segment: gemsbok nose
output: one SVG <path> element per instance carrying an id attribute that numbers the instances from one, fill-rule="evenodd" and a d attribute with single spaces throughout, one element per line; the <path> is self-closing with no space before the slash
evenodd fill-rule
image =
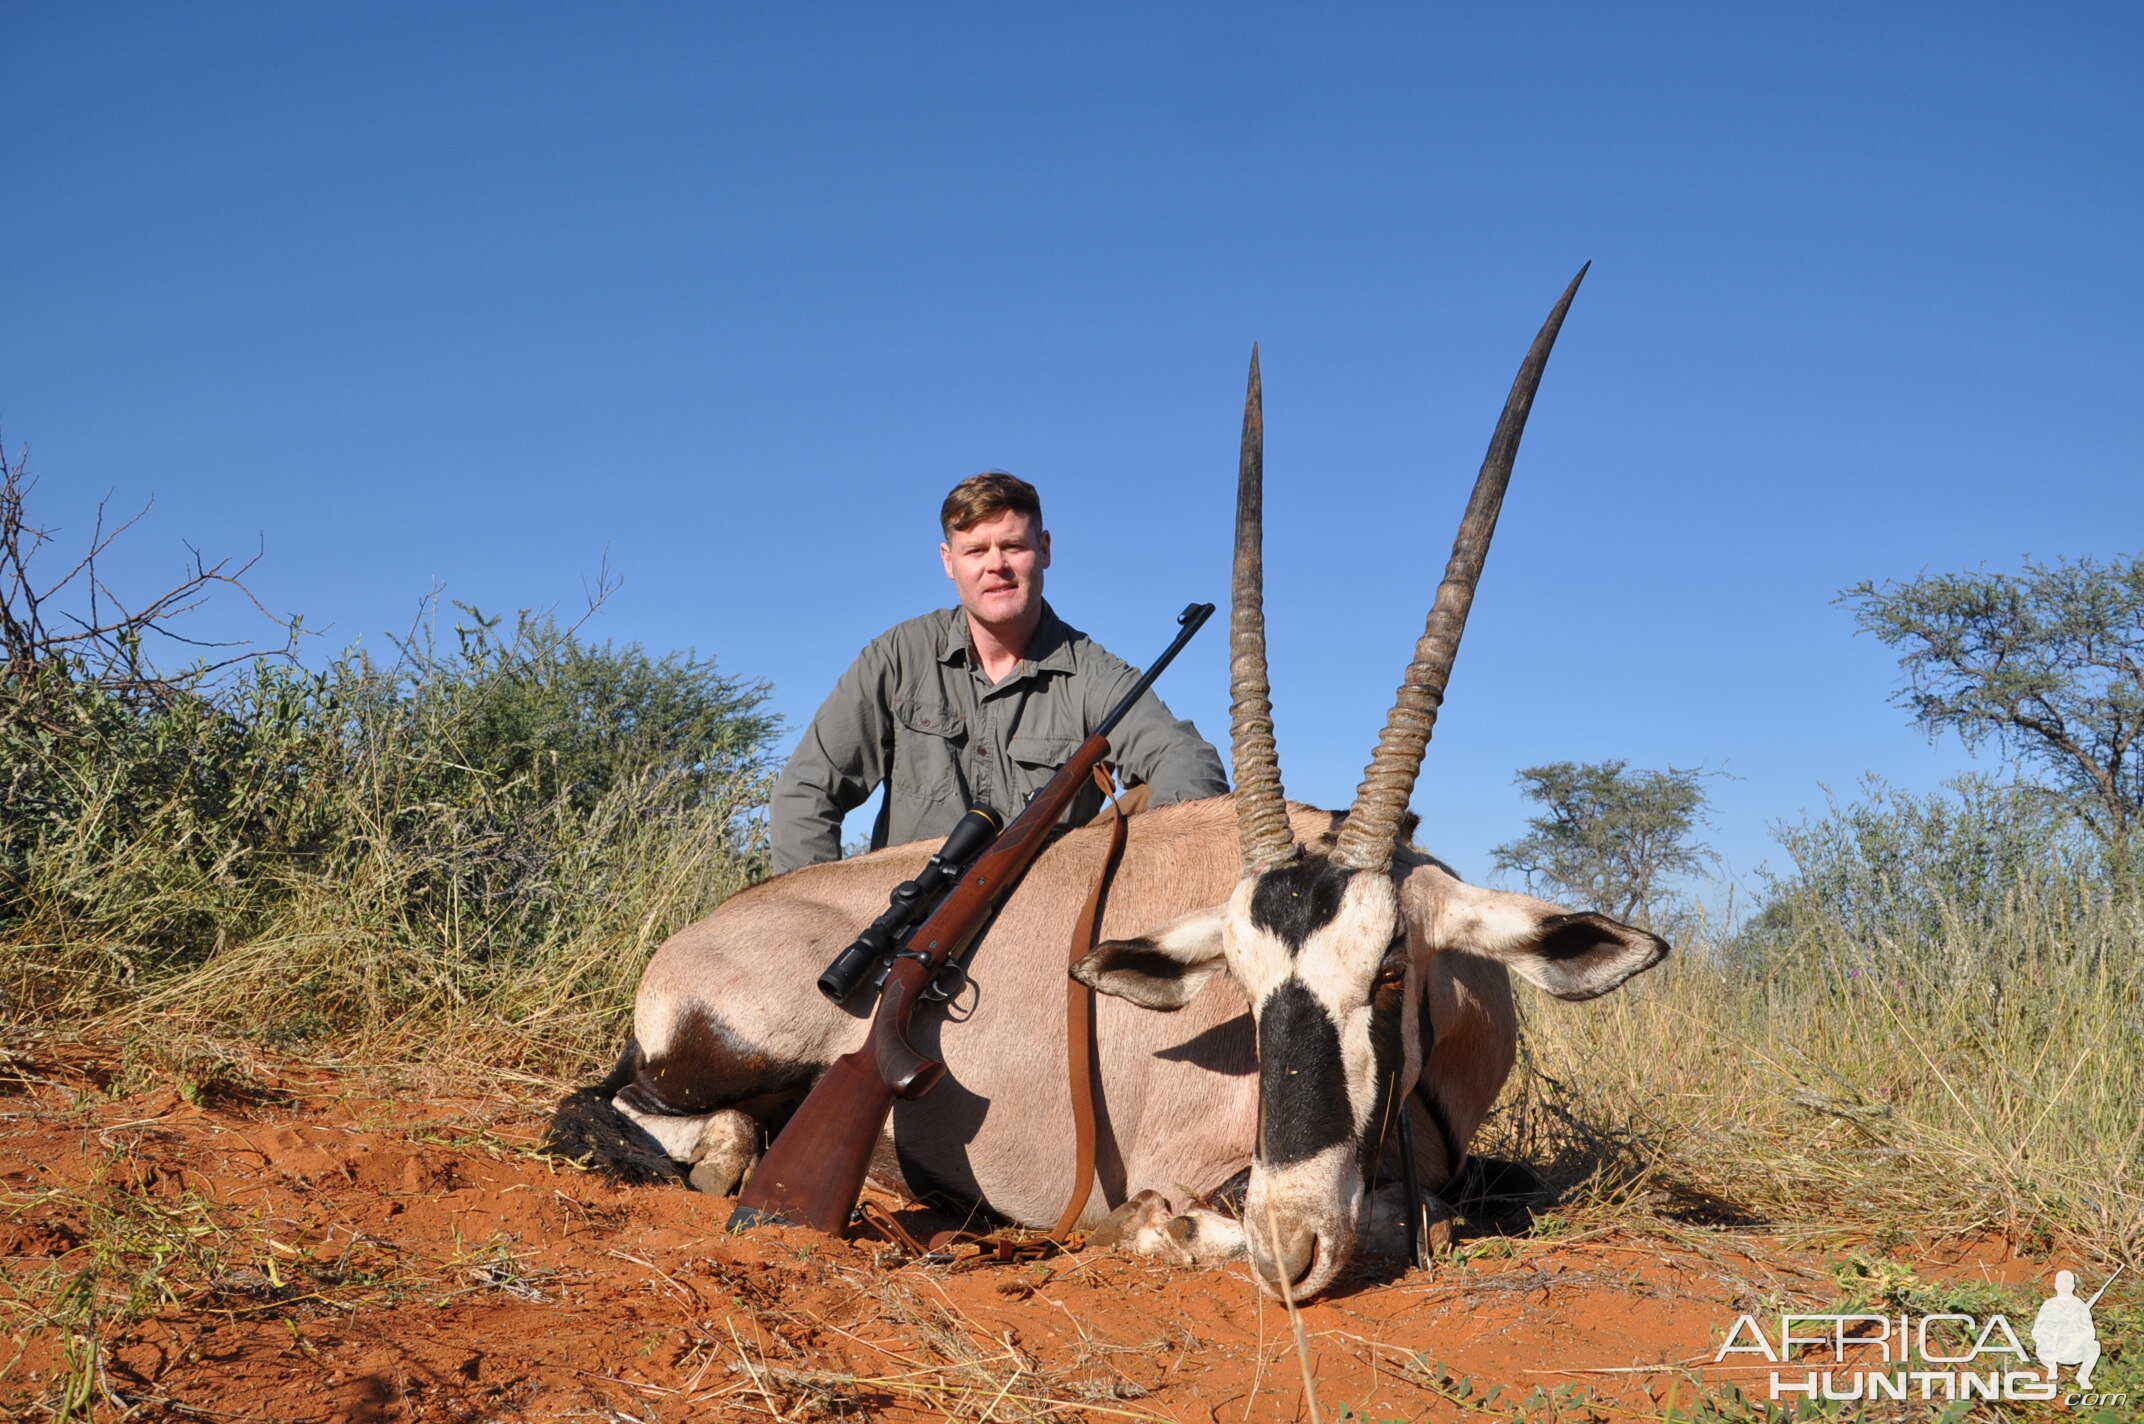
<path id="1" fill-rule="evenodd" d="M 1277 1296 L 1285 1290 L 1291 1295 L 1301 1295 L 1300 1284 L 1310 1276 L 1318 1260 L 1321 1245 L 1319 1233 L 1307 1225 L 1281 1226 L 1277 1260 L 1270 1230 L 1264 1223 L 1252 1222 L 1247 1233 L 1252 1264 L 1266 1290 Z"/>

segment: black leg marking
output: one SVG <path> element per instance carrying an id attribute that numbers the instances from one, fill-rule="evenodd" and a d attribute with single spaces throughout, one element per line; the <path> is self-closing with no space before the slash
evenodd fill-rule
<path id="1" fill-rule="evenodd" d="M 1362 1169 L 1366 1178 L 1374 1177 L 1396 1135 L 1394 1119 L 1395 1109 L 1404 1112 L 1404 1094 L 1395 1095 L 1396 1080 L 1405 1068 L 1402 1040 L 1405 980 L 1380 981 L 1372 994 L 1370 1035 L 1376 1088 L 1369 1124 L 1362 1143 Z"/>
<path id="2" fill-rule="evenodd" d="M 1422 1071 L 1427 1071 L 1436 1042 L 1436 1031 L 1427 988 L 1425 971 L 1425 983 L 1418 1006 L 1417 1025 L 1419 1057 Z"/>
<path id="3" fill-rule="evenodd" d="M 703 1007 L 696 1005 L 684 1011 L 662 1053 L 645 1058 L 619 1094 L 629 1108 L 652 1115 L 698 1115 L 738 1105 L 749 1100 L 810 1085 L 826 1065 L 781 1059 L 759 1051 Z"/>
<path id="4" fill-rule="evenodd" d="M 1247 1166 L 1218 1187 L 1207 1193 L 1196 1203 L 1224 1213 L 1241 1221 L 1252 1169 Z"/>
<path id="5" fill-rule="evenodd" d="M 683 1180 L 685 1169 L 670 1158 L 655 1139 L 616 1110 L 611 1099 L 631 1079 L 641 1063 L 638 1043 L 630 1040 L 610 1074 L 599 1083 L 577 1090 L 561 1101 L 546 1132 L 545 1150 L 570 1159 L 586 1160 L 597 1170 L 625 1182 L 639 1183 Z"/>

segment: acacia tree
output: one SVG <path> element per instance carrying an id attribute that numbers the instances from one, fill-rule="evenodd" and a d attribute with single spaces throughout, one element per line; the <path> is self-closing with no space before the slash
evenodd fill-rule
<path id="1" fill-rule="evenodd" d="M 1523 873 L 1531 890 L 1540 882 L 1620 919 L 1644 925 L 1665 900 L 1664 881 L 1700 871 L 1717 859 L 1709 847 L 1690 839 L 1704 818 L 1706 796 L 1700 782 L 1707 773 L 1697 769 L 1629 770 L 1623 759 L 1597 763 L 1560 762 L 1521 770 L 1516 778 L 1527 798 L 1545 807 L 1542 814 L 1528 819 L 1529 834 L 1492 850 L 1496 869 Z"/>
<path id="2" fill-rule="evenodd" d="M 2123 860 L 2129 858 L 2144 810 L 2144 556 L 2104 563 L 2088 558 L 2049 565 L 2027 560 L 2022 575 L 1978 572 L 1929 574 L 1902 584 L 1863 582 L 1842 591 L 1838 601 L 1852 609 L 1860 627 L 1899 651 L 1906 685 L 1892 698 L 1933 736 L 1952 730 L 1970 749 L 1991 742 L 2045 774 L 2035 789 L 2061 803 Z"/>

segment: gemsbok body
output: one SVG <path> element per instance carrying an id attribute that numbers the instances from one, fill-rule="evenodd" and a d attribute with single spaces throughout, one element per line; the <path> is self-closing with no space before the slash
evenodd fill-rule
<path id="1" fill-rule="evenodd" d="M 1471 886 L 1407 840 L 1408 807 L 1537 385 L 1583 270 L 1553 309 L 1520 370 L 1463 518 L 1446 573 L 1351 811 L 1337 815 L 1284 800 L 1273 731 L 1262 610 L 1262 406 L 1255 349 L 1243 423 L 1231 630 L 1233 795 L 1136 814 L 1095 948 L 1071 972 L 1101 994 L 1095 1021 L 1099 1139 L 1093 1190 L 1082 1220 L 1139 1251 L 1194 1265 L 1248 1256 L 1262 1288 L 1301 1299 L 1325 1288 L 1365 1242 L 1386 1250 L 1456 1176 L 1515 1059 L 1516 1023 L 1508 970 L 1561 999 L 1592 999 L 1659 961 L 1669 947 L 1649 932 L 1510 892 Z M 863 1042 L 870 1017 L 815 993 L 814 977 L 933 850 L 921 843 L 794 871 L 740 893 L 659 947 L 638 990 L 632 1039 L 612 1076 L 563 1107 L 553 1137 L 562 1148 L 643 1161 L 725 1194 L 752 1168 L 764 1139 L 832 1061 Z M 1106 832 L 1094 825 L 1061 837 L 1036 863 L 982 941 L 966 990 L 943 1016 L 919 1017 L 918 1049 L 947 1063 L 947 1078 L 925 1097 L 898 1105 L 871 1167 L 882 1187 L 1031 1226 L 1049 1226 L 1071 1194 L 1073 1160 L 1064 1003 L 1068 935 L 1105 851 Z M 1237 1216 L 1204 1204 L 1232 1196 Z M 1401 1200 L 1411 1178 L 1423 1200 Z"/>

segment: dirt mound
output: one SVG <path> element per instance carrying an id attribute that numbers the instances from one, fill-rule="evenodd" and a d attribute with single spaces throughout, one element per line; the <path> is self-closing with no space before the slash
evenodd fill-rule
<path id="1" fill-rule="evenodd" d="M 0 1408 L 103 1418 L 329 1421 L 918 1417 L 1260 1420 L 1310 1417 L 1290 1320 L 1236 1268 L 1192 1273 L 1098 1252 L 1018 1265 L 910 1262 L 890 1247 L 784 1229 L 725 1235 L 729 1203 L 666 1187 L 621 1187 L 538 1154 L 547 1105 L 496 1098 L 445 1098 L 297 1073 L 241 1091 L 157 1090 L 115 1097 L 96 1063 L 14 1059 L 14 1091 L 0 1102 L 0 1303 L 7 1305 L 15 1359 L 0 1376 Z M 1715 1351 L 1736 1314 L 1836 1300 L 1830 1256 L 1745 1231 L 1679 1226 L 1625 1215 L 1597 1223 L 1546 1218 L 1527 1237 L 1475 1237 L 1426 1274 L 1368 1265 L 1301 1312 L 1319 1404 L 1329 1420 L 1344 1406 L 1371 1419 L 1596 1417 L 1691 1396 Z M 2037 1279 L 2044 1273 L 1991 1242 L 1933 1267 L 1961 1280 Z"/>

